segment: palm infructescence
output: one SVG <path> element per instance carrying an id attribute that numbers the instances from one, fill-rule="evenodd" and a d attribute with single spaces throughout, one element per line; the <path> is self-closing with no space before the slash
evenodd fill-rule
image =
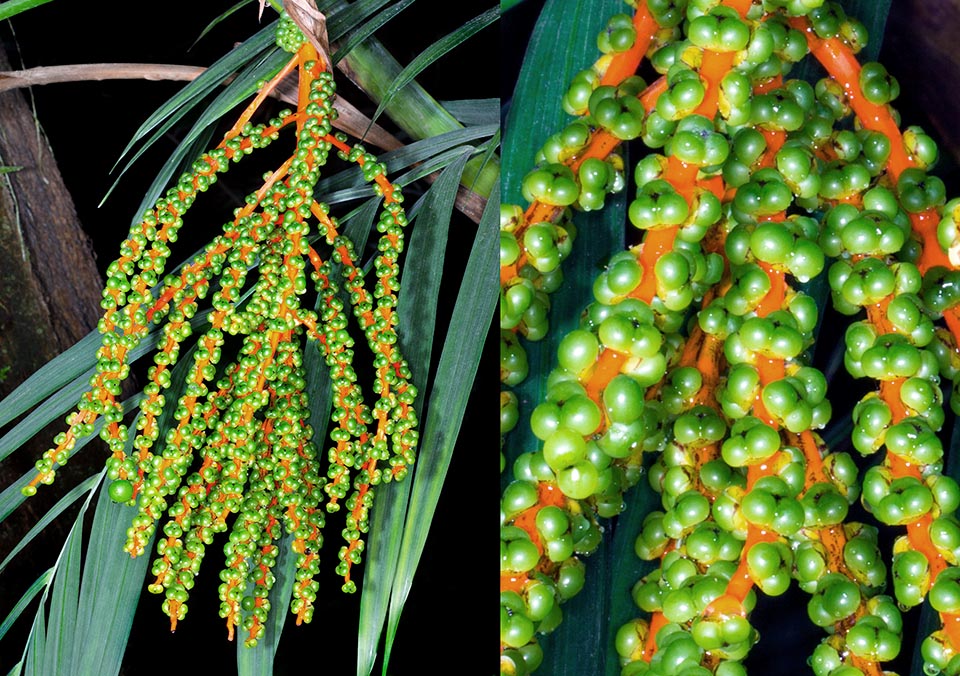
<path id="1" fill-rule="evenodd" d="M 825 632 L 807 664 L 817 676 L 878 675 L 913 660 L 926 673 L 960 674 L 960 490 L 945 466 L 945 390 L 956 413 L 960 334 L 958 203 L 929 170 L 938 158 L 936 143 L 917 126 L 902 127 L 892 105 L 900 86 L 881 64 L 863 57 L 867 31 L 847 3 L 737 0 L 674 2 L 577 2 L 578 18 L 599 22 L 599 60 L 571 77 L 562 99 L 565 120 L 544 110 L 561 104 L 519 98 L 531 88 L 523 73 L 506 125 L 508 158 L 535 123 L 552 120 L 534 160 L 517 158 L 504 172 L 505 201 L 528 204 L 501 208 L 501 380 L 512 389 L 501 394 L 501 432 L 511 464 L 501 501 L 501 674 L 528 674 L 546 660 L 561 674 L 602 664 L 610 674 L 744 674 L 757 638 L 778 639 L 750 621 L 754 607 L 797 587 L 805 593 L 806 615 Z M 840 342 L 857 401 L 846 424 L 831 423 L 847 437 L 819 434 L 831 420 L 831 389 L 812 359 L 826 306 L 851 319 Z M 560 605 L 576 596 L 597 575 L 628 599 L 597 600 L 604 583 L 590 591 L 595 605 L 620 617 L 606 644 L 578 653 L 548 639 L 552 631 L 570 641 L 606 619 L 574 620 Z M 565 48 L 589 51 L 557 3 L 546 3 L 526 68 L 542 73 L 555 23 L 571 33 Z M 558 305 L 575 328 L 553 338 L 555 359 L 536 347 Z M 933 612 L 914 642 L 902 634 L 907 610 L 928 600 Z M 627 220 L 644 234 L 636 246 L 624 246 L 618 223 Z M 581 243 L 599 255 L 563 278 Z M 614 517 L 617 543 L 604 543 L 605 519 Z M 534 439 L 513 427 L 527 416 Z M 648 483 L 659 495 L 655 506 L 638 483 Z M 591 297 L 577 309 L 563 294 Z M 648 564 L 624 562 L 634 552 Z M 546 658 L 537 633 L 548 636 Z M 627 581 L 609 570 L 631 570 Z M 807 667 L 782 665 L 791 674 Z"/>
<path id="2" fill-rule="evenodd" d="M 439 47 L 405 71 L 358 38 L 382 24 L 368 6 L 339 2 L 300 1 L 286 2 L 281 19 L 265 28 L 216 73 L 228 84 L 209 110 L 223 111 L 256 94 L 218 144 L 190 162 L 193 130 L 164 171 L 184 173 L 135 223 L 108 271 L 98 330 L 0 403 L 0 417 L 5 425 L 67 384 L 88 389 L 36 469 L 0 493 L 3 518 L 53 480 L 57 470 L 98 434 L 110 451 L 106 469 L 71 489 L 36 530 L 84 497 L 83 505 L 59 557 L 9 610 L 0 638 L 38 596 L 40 601 L 19 668 L 24 673 L 88 673 L 119 670 L 145 573 L 147 549 L 155 549 L 147 589 L 160 595 L 172 630 L 185 618 L 191 589 L 212 576 L 201 564 L 212 545 L 227 555 L 219 586 L 220 610 L 229 638 L 241 631 L 236 667 L 243 673 L 270 673 L 288 606 L 298 623 L 312 621 L 321 591 L 317 577 L 331 550 L 322 546 L 325 520 L 332 520 L 343 537 L 335 567 L 346 592 L 361 586 L 358 672 L 369 673 L 390 606 L 386 644 L 388 653 L 440 491 L 479 359 L 480 340 L 462 328 L 493 311 L 493 285 L 479 273 L 492 263 L 497 141 L 494 124 L 478 124 L 477 101 L 462 107 L 472 126 L 462 126 L 416 86 L 403 90 L 414 74 L 496 19 L 489 11 L 438 42 Z M 348 59 L 353 75 L 372 66 L 391 74 L 380 108 L 421 106 L 408 133 L 424 138 L 379 159 L 334 129 L 334 63 Z M 179 236 L 191 227 L 189 209 L 216 183 L 284 143 L 293 149 L 270 168 L 216 236 L 180 266 L 170 262 Z M 491 198 L 492 207 L 471 210 L 480 225 L 466 265 L 451 282 L 436 271 L 460 184 Z M 441 280 L 460 289 L 433 377 L 429 378 Z M 58 395 L 0 437 L 3 457 L 50 419 L 50 407 L 63 406 Z M 296 80 L 295 107 L 265 120 L 264 102 L 290 78 Z M 142 393 L 126 399 L 121 386 L 143 354 L 152 354 Z M 180 107 L 195 105 L 212 84 L 199 79 L 177 100 Z M 426 439 L 427 469 L 412 470 L 420 438 Z M 0 566 L 0 570 L 37 536 L 32 530 Z M 336 204 L 360 198 L 362 205 L 335 217 Z M 432 172 L 432 186 L 425 190 L 413 182 Z M 414 487 L 393 487 L 413 471 Z M 340 40 L 327 43 L 327 19 Z M 399 3 L 385 14 L 393 16 L 410 3 Z M 364 55 L 337 49 L 346 42 Z M 479 148 L 469 142 L 494 137 Z"/>

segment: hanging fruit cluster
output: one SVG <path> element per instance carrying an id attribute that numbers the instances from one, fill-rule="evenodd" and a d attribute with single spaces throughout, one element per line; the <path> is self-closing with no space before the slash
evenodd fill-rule
<path id="1" fill-rule="evenodd" d="M 562 105 L 575 119 L 547 140 L 522 185 L 529 207 L 503 205 L 501 220 L 501 380 L 510 387 L 527 376 L 521 336 L 535 340 L 545 334 L 549 295 L 559 287 L 561 262 L 571 253 L 571 211 L 602 208 L 605 195 L 625 188 L 624 165 L 614 152 L 621 141 L 641 140 L 649 150 L 633 169 L 629 222 L 644 233 L 642 243 L 611 257 L 593 284 L 594 301 L 559 345 L 556 367 L 546 379 L 546 397 L 530 413 L 530 427 L 542 444 L 518 457 L 501 501 L 501 674 L 534 672 L 544 656 L 535 637 L 559 624 L 562 604 L 581 590 L 588 567 L 583 560 L 602 540 L 601 519 L 623 511 L 624 493 L 644 477 L 661 496 L 662 509 L 648 514 L 636 542 L 636 554 L 659 565 L 635 584 L 632 597 L 644 615 L 622 627 L 615 639 L 623 675 L 737 676 L 759 635 L 749 620 L 758 595 L 780 596 L 794 583 L 809 595 L 808 616 L 826 634 L 809 661 L 816 676 L 881 675 L 902 649 L 902 612 L 928 599 L 941 621 L 921 646 L 927 674 L 960 674 L 960 487 L 943 471 L 943 386 L 950 387 L 952 409 L 960 413 L 960 200 L 947 201 L 943 181 L 927 172 L 937 160 L 937 145 L 917 126 L 901 130 L 893 102 L 900 86 L 880 63 L 859 63 L 857 55 L 868 39 L 863 25 L 834 3 L 817 0 L 639 0 L 632 14 L 615 15 L 598 37 L 601 59 L 573 79 Z M 846 330 L 844 362 L 851 376 L 870 383 L 853 412 L 852 446 L 867 462 L 828 448 L 819 434 L 832 416 L 825 375 L 810 363 L 823 305 L 805 291 L 807 282 L 823 275 L 834 310 L 855 319 Z M 789 77 L 795 64 L 816 59 L 827 75 L 815 83 Z M 506 390 L 501 396 L 501 435 L 519 420 L 516 397 Z M 848 516 L 857 499 L 876 523 L 859 523 Z M 892 551 L 880 551 L 879 528 L 897 532 Z M 645 56 L 656 79 L 649 84 L 635 74 Z"/>
<path id="2" fill-rule="evenodd" d="M 37 466 L 37 475 L 23 491 L 29 495 L 54 480 L 55 470 L 66 462 L 78 439 L 91 434 L 98 419 L 103 422 L 100 434 L 112 452 L 107 462 L 110 498 L 137 507 L 125 548 L 133 557 L 145 553 L 165 512 L 149 591 L 164 595 L 163 608 L 173 628 L 186 616 L 188 595 L 215 534 L 229 530 L 225 568 L 220 574 L 220 611 L 232 640 L 235 628 L 246 630 L 248 646 L 263 637 L 281 536 L 290 535 L 297 560 L 291 608 L 299 623 L 312 621 L 325 512 L 348 510 L 337 572 L 344 578 L 343 591 L 356 591 L 350 568 L 360 562 L 375 485 L 404 478 L 414 459 L 417 436 L 410 371 L 397 346 L 398 259 L 403 249 L 405 218 L 399 188 L 387 180 L 383 163 L 333 130 L 335 86 L 323 45 L 285 14 L 278 25 L 277 44 L 293 55 L 285 67 L 266 84 L 218 146 L 202 156 L 132 229 L 108 275 L 99 329 L 103 336 L 91 388 Z M 164 269 L 188 208 L 234 163 L 277 140 L 286 128 L 295 129 L 295 150 L 234 213 L 234 217 L 194 260 L 169 274 Z M 369 290 L 357 251 L 314 192 L 330 151 L 357 165 L 382 201 L 373 289 Z M 304 370 L 304 350 L 319 350 L 330 374 L 333 429 L 325 463 L 308 420 L 307 380 L 317 376 Z M 129 376 L 129 358 L 154 325 L 163 325 L 133 431 L 124 422 L 120 384 Z M 298 77 L 298 108 L 256 126 L 250 121 L 266 97 L 291 73 Z M 354 339 L 349 326 L 348 305 L 373 356 L 375 403 L 367 403 L 354 368 Z M 186 347 L 206 296 L 211 298 L 201 334 Z"/>

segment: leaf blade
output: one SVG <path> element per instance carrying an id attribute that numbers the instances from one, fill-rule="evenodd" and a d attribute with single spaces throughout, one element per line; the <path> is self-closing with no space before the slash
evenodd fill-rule
<path id="1" fill-rule="evenodd" d="M 82 482 L 65 495 L 52 507 L 47 512 L 24 536 L 0 564 L 0 573 L 14 559 L 17 554 L 33 540 L 36 536 L 41 531 L 67 508 L 75 502 L 94 485 L 99 479 L 99 474 L 90 477 Z"/>
<path id="2" fill-rule="evenodd" d="M 254 1 L 255 0 L 239 0 L 234 5 L 223 12 L 209 22 L 190 46 L 188 51 L 198 44 L 213 28 L 242 7 Z"/>
<path id="3" fill-rule="evenodd" d="M 339 11 L 331 12 L 327 21 L 327 28 L 329 40 L 334 43 L 366 19 L 375 14 L 380 14 L 380 10 L 392 0 L 357 0 L 349 4 L 343 4 L 338 7 Z"/>
<path id="4" fill-rule="evenodd" d="M 499 186 L 495 186 L 481 219 L 453 311 L 426 411 L 426 419 L 421 437 L 421 455 L 413 480 L 407 522 L 414 525 L 406 530 L 394 579 L 389 611 L 384 664 L 385 672 L 402 609 L 408 595 L 436 505 L 479 363 L 483 342 L 477 340 L 476 326 L 487 326 L 492 319 L 498 293 L 496 281 L 490 271 L 496 269 L 498 250 L 494 243 L 499 236 Z"/>
<path id="5" fill-rule="evenodd" d="M 494 124 L 499 126 L 500 114 L 500 99 L 487 98 L 489 99 L 465 99 L 440 102 L 459 122 L 467 126 Z"/>
<path id="6" fill-rule="evenodd" d="M 335 65 L 352 51 L 357 45 L 362 43 L 401 12 L 412 4 L 414 0 L 401 0 L 398 3 L 377 14 L 356 30 L 350 33 L 349 37 L 342 45 L 338 45 L 336 52 L 331 57 L 332 63 Z"/>
<path id="7" fill-rule="evenodd" d="M 45 4 L 51 0 L 8 0 L 0 4 L 0 20 L 4 20 L 23 12 L 41 5 Z"/>
<path id="8" fill-rule="evenodd" d="M 263 28 L 213 64 L 162 105 L 137 129 L 118 159 L 118 164 L 141 139 L 172 116 L 181 117 L 218 86 L 238 68 L 238 64 L 245 63 L 270 47 L 275 41 L 275 21 Z"/>
<path id="9" fill-rule="evenodd" d="M 275 47 L 258 61 L 247 65 L 204 110 L 164 164 L 146 192 L 134 216 L 135 220 L 156 202 L 182 162 L 192 160 L 187 154 L 194 148 L 194 142 L 207 130 L 241 102 L 251 97 L 257 91 L 257 82 L 276 74 L 289 59 L 289 55 Z M 105 199 L 118 184 L 121 177 L 153 142 L 158 139 L 169 126 L 168 122 L 162 125 L 125 165 L 109 190 Z"/>
<path id="10" fill-rule="evenodd" d="M 49 583 L 54 572 L 54 568 L 52 567 L 39 576 L 24 593 L 4 620 L 0 625 L 0 641 L 4 637 L 11 627 L 23 612 L 29 604 Z"/>
<path id="11" fill-rule="evenodd" d="M 500 15 L 499 7 L 494 6 L 447 35 L 441 38 L 425 49 L 406 66 L 396 77 L 381 100 L 372 118 L 375 122 L 379 116 L 398 92 L 424 70 L 438 59 L 498 19 Z"/>
<path id="12" fill-rule="evenodd" d="M 443 260 L 446 250 L 449 227 L 458 188 L 469 154 L 464 153 L 449 165 L 424 196 L 423 206 L 416 217 L 401 281 L 398 305 L 400 314 L 398 334 L 408 337 L 400 342 L 415 382 L 425 382 L 429 368 L 442 272 L 436 261 Z M 405 487 L 390 486 L 387 509 L 376 510 L 380 495 L 374 505 L 374 516 L 368 541 L 359 616 L 357 676 L 366 676 L 372 672 L 381 631 L 386 617 L 392 586 L 380 582 L 389 580 L 389 571 L 394 570 L 404 528 L 404 520 L 395 515 L 405 514 L 410 481 Z"/>
<path id="13" fill-rule="evenodd" d="M 559 104 L 574 74 L 592 64 L 599 55 L 595 38 L 610 16 L 620 11 L 615 0 L 589 0 L 572 5 L 561 0 L 547 0 L 532 33 L 506 119 L 502 168 L 505 202 L 523 204 L 521 181 L 534 165 L 534 156 L 548 135 L 561 128 L 571 119 Z M 563 262 L 564 292 L 551 297 L 550 330 L 544 340 L 524 345 L 531 374 L 548 373 L 553 367 L 560 339 L 578 324 L 581 310 L 592 300 L 592 283 L 600 260 L 624 248 L 625 194 L 609 197 L 603 211 L 578 213 L 575 218 L 579 233 L 591 233 L 574 241 L 574 254 Z M 544 655 L 541 671 L 557 676 L 572 676 L 584 673 L 604 673 L 605 667 L 596 647 L 607 646 L 608 621 L 599 621 L 593 608 L 612 609 L 607 566 L 612 559 L 609 543 L 605 542 L 587 562 L 587 584 L 563 609 L 582 620 L 578 622 L 563 621 L 551 635 L 540 637 Z M 503 473 L 502 485 L 510 480 L 512 463 L 520 453 L 541 444 L 529 428 L 530 407 L 523 407 L 516 427 L 506 439 L 503 449 L 508 469 Z M 541 402 L 546 394 L 545 379 L 530 377 L 514 390 L 520 401 Z"/>
<path id="14" fill-rule="evenodd" d="M 428 160 L 457 147 L 478 139 L 494 136 L 499 126 L 495 124 L 466 128 L 461 128 L 419 141 L 411 143 L 399 149 L 385 153 L 378 158 L 384 163 L 388 174 L 395 175 L 398 171 Z M 328 196 L 347 189 L 354 189 L 358 186 L 372 192 L 361 180 L 362 172 L 355 168 L 349 168 L 320 181 L 317 186 L 316 193 L 324 195 L 324 201 L 329 203 Z"/>
<path id="15" fill-rule="evenodd" d="M 88 544 L 79 602 L 77 629 L 76 673 L 118 674 L 150 559 L 147 555 L 131 559 L 123 550 L 127 529 L 134 513 L 134 509 L 114 502 L 108 496 L 107 485 L 105 481 L 100 487 Z M 108 584 L 111 591 L 110 595 L 101 592 Z"/>
<path id="16" fill-rule="evenodd" d="M 82 509 L 69 534 L 57 565 L 57 570 L 52 584 L 50 613 L 47 630 L 48 639 L 44 652 L 44 674 L 69 676 L 74 672 L 71 665 L 74 646 L 74 635 L 72 630 L 76 625 L 79 592 L 82 549 L 83 515 Z"/>

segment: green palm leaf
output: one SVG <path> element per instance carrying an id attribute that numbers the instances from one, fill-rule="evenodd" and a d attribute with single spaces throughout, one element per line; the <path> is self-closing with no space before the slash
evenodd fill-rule
<path id="1" fill-rule="evenodd" d="M 27 647 L 21 662 L 24 666 L 24 675 L 29 676 L 42 676 L 44 666 L 43 662 L 47 642 L 46 633 L 46 615 L 44 604 L 50 586 L 46 586 L 41 601 L 40 607 L 34 619 Z M 51 569 L 54 574 L 55 570 Z"/>
<path id="2" fill-rule="evenodd" d="M 218 25 L 238 10 L 254 1 L 255 0 L 240 0 L 231 7 L 221 13 L 207 24 L 189 48 L 191 49 L 207 35 L 212 30 Z"/>
<path id="3" fill-rule="evenodd" d="M 481 346 L 474 336 L 477 326 L 487 326 L 496 304 L 496 284 L 489 271 L 494 270 L 497 254 L 494 244 L 497 237 L 499 191 L 496 187 L 485 208 L 463 277 L 426 409 L 426 416 L 421 437 L 421 456 L 411 491 L 405 530 L 393 583 L 386 639 L 384 666 L 385 674 L 399 621 L 430 526 L 479 363 Z"/>
<path id="4" fill-rule="evenodd" d="M 53 569 L 53 578 L 45 589 L 35 617 L 25 655 L 26 672 L 54 676 L 74 674 L 74 648 L 77 642 L 76 630 L 82 566 L 82 545 L 84 516 L 93 496 L 93 492 L 106 471 L 100 474 L 87 491 L 87 497 L 61 550 Z M 50 603 L 49 616 L 46 611 L 46 603 L 49 597 Z M 80 636 L 82 642 L 86 637 Z"/>
<path id="5" fill-rule="evenodd" d="M 76 674 L 96 673 L 106 675 L 116 675 L 120 671 L 138 601 L 150 562 L 150 556 L 131 558 L 123 549 L 127 529 L 134 514 L 134 509 L 110 501 L 104 484 L 99 490 L 84 561 L 83 575 L 81 579 L 73 661 Z M 109 594 L 102 593 L 104 589 L 110 589 Z"/>
<path id="6" fill-rule="evenodd" d="M 121 153 L 118 163 L 142 140 L 147 138 L 147 134 L 164 125 L 163 129 L 168 129 L 211 93 L 229 77 L 255 58 L 262 55 L 274 46 L 275 24 L 269 24 L 212 65 L 159 108 L 140 126 Z M 159 137 L 155 135 L 147 142 L 148 146 Z"/>
<path id="7" fill-rule="evenodd" d="M 350 53 L 354 47 L 362 43 L 413 3 L 414 0 L 400 0 L 400 1 L 386 9 L 375 14 L 367 19 L 365 23 L 356 30 L 350 33 L 350 35 L 342 44 L 338 44 L 335 52 L 331 56 L 334 66 Z"/>
<path id="8" fill-rule="evenodd" d="M 436 262 L 444 259 L 450 222 L 460 178 L 470 154 L 461 151 L 460 156 L 445 169 L 420 202 L 408 251 L 409 261 L 403 272 L 401 297 L 400 330 L 404 336 L 403 347 L 415 381 L 424 382 L 429 372 L 442 269 Z M 406 527 L 403 519 L 389 516 L 405 513 L 410 482 L 403 484 L 386 487 L 387 499 L 384 507 L 375 506 L 368 558 L 364 575 L 358 638 L 358 676 L 365 676 L 371 672 L 391 592 L 391 573 L 395 568 L 400 542 Z M 415 407 L 419 417 L 423 404 L 422 394 Z"/>
<path id="9" fill-rule="evenodd" d="M 552 130 L 561 128 L 569 117 L 562 111 L 559 102 L 574 74 L 592 63 L 597 55 L 596 36 L 610 15 L 617 12 L 622 4 L 612 0 L 595 0 L 577 3 L 574 9 L 566 3 L 554 0 L 547 2 L 535 28 L 511 103 L 505 132 L 504 183 L 508 202 L 520 199 L 520 181 L 531 168 L 534 154 Z M 550 331 L 544 341 L 526 345 L 531 374 L 549 372 L 556 360 L 556 348 L 564 334 L 576 326 L 582 308 L 592 300 L 592 282 L 601 261 L 623 248 L 626 199 L 622 193 L 607 203 L 601 212 L 579 214 L 576 219 L 578 236 L 574 244 L 576 255 L 564 263 L 565 286 L 568 291 L 551 299 Z M 597 647 L 607 645 L 608 615 L 611 602 L 610 577 L 603 573 L 617 560 L 608 540 L 587 561 L 587 585 L 563 610 L 579 620 L 563 622 L 554 633 L 542 641 L 545 657 L 542 672 L 559 676 L 572 676 L 585 672 L 602 673 L 605 668 L 603 654 Z M 508 466 L 519 453 L 537 443 L 529 428 L 529 410 L 523 410 L 521 419 L 504 448 Z M 530 377 L 518 388 L 517 395 L 527 401 L 541 401 L 546 394 L 543 379 Z M 635 488 L 646 502 L 651 491 L 642 485 Z M 523 132 L 531 129 L 538 130 L 539 134 Z"/>
<path id="10" fill-rule="evenodd" d="M 427 48 L 400 72 L 393 81 L 380 101 L 377 109 L 372 117 L 372 121 L 376 121 L 379 116 L 398 92 L 409 83 L 420 73 L 447 53 L 461 44 L 484 28 L 496 21 L 499 17 L 499 7 L 493 7 L 437 41 Z"/>
<path id="11" fill-rule="evenodd" d="M 10 628 L 23 612 L 34 598 L 44 590 L 49 584 L 55 570 L 53 566 L 37 578 L 34 582 L 24 593 L 0 625 L 0 640 L 4 637 Z"/>
<path id="12" fill-rule="evenodd" d="M 499 125 L 500 113 L 500 99 L 465 99 L 454 101 L 442 101 L 443 106 L 460 122 L 468 126 L 494 124 Z"/>
<path id="13" fill-rule="evenodd" d="M 90 491 L 99 480 L 99 475 L 94 475 L 79 484 L 58 501 L 27 533 L 0 564 L 0 573 L 12 561 L 21 550 L 29 544 L 32 540 L 67 508 Z"/>
<path id="14" fill-rule="evenodd" d="M 48 625 L 46 631 L 48 639 L 45 648 L 43 673 L 57 676 L 75 673 L 72 663 L 75 636 L 73 631 L 76 627 L 80 581 L 83 526 L 83 510 L 70 532 L 58 563 L 52 586 Z"/>
<path id="15" fill-rule="evenodd" d="M 335 42 L 349 33 L 356 35 L 354 29 L 373 16 L 383 15 L 382 8 L 393 0 L 358 0 L 349 4 L 344 4 L 330 14 L 327 21 L 328 36 L 331 42 Z"/>
<path id="16" fill-rule="evenodd" d="M 203 139 L 200 149 L 205 148 L 216 123 L 237 106 L 248 99 L 256 92 L 259 82 L 276 74 L 289 59 L 289 55 L 275 47 L 246 65 L 201 114 L 162 167 L 145 194 L 134 216 L 136 219 L 156 201 L 174 176 L 183 171 L 198 151 L 197 141 Z M 167 120 L 126 163 L 110 190 L 115 188 L 120 179 L 130 166 L 182 116 L 179 110 L 176 115 Z"/>
<path id="17" fill-rule="evenodd" d="M 51 0 L 8 0 L 0 4 L 0 20 L 4 20 L 23 12 L 46 3 Z"/>

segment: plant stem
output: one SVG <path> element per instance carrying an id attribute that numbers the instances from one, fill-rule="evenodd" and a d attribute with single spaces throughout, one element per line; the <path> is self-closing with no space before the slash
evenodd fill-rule
<path id="1" fill-rule="evenodd" d="M 444 107 L 418 84 L 414 80 L 397 93 L 383 111 L 404 131 L 412 137 L 419 140 L 459 129 L 463 127 Z M 376 38 L 372 37 L 355 47 L 337 63 L 337 68 L 378 104 L 402 68 L 397 61 Z M 499 182 L 499 158 L 495 157 L 486 162 L 480 157 L 474 157 L 467 163 L 461 179 L 462 185 L 485 197 L 489 196 L 494 185 Z M 336 7 L 343 6 L 347 3 L 337 3 Z"/>
<path id="2" fill-rule="evenodd" d="M 68 82 L 125 79 L 192 81 L 205 71 L 204 67 L 168 64 L 130 63 L 95 63 L 37 67 L 14 71 L 0 71 L 0 92 L 29 86 Z M 370 119 L 346 99 L 339 95 L 333 104 L 339 115 L 332 125 L 351 135 L 358 137 L 363 136 L 368 143 L 384 150 L 394 150 L 404 147 L 404 143 L 375 123 L 371 123 Z M 465 179 L 456 198 L 456 207 L 475 222 L 479 221 L 488 192 L 480 196 Z M 296 94 L 281 82 L 270 95 L 287 103 L 296 104 Z M 429 181 L 433 181 L 439 175 L 435 173 L 425 177 Z M 7 168 L 8 172 L 16 169 Z"/>

